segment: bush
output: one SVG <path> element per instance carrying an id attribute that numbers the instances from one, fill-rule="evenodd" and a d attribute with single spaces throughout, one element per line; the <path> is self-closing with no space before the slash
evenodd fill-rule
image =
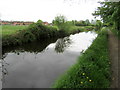
<path id="1" fill-rule="evenodd" d="M 46 26 L 41 24 L 43 23 L 40 22 L 36 22 L 38 23 L 34 23 L 29 26 L 29 27 L 24 30 L 20 30 L 19 32 L 12 35 L 7 35 L 2 38 L 3 44 L 2 43 L 3 46 L 14 45 L 22 45 L 20 44 L 31 42 L 37 40 L 50 38 L 54 37 L 65 36 L 66 33 L 63 31 L 58 31 L 58 28 L 51 26 Z"/>

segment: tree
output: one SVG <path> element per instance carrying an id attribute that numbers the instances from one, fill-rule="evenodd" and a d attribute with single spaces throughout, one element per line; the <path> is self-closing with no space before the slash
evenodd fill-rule
<path id="1" fill-rule="evenodd" d="M 66 17 L 62 15 L 58 15 L 60 16 L 56 16 L 55 18 L 56 19 L 51 22 L 59 28 L 59 30 L 63 30 L 65 33 L 67 29 L 68 31 L 72 25 L 74 25 L 72 21 L 67 21 Z"/>
<path id="2" fill-rule="evenodd" d="M 108 23 L 106 24 L 111 25 L 115 27 L 115 29 L 120 30 L 120 15 L 119 17 L 120 13 L 120 1 L 118 2 L 99 2 L 101 5 L 102 6 L 97 8 L 97 10 L 92 14 L 95 16 L 100 16 L 104 23 Z M 108 1 L 110 0 L 105 0 Z"/>
<path id="3" fill-rule="evenodd" d="M 87 26 L 91 24 L 90 23 L 88 19 L 87 20 L 86 18 L 85 23 Z"/>
<path id="4" fill-rule="evenodd" d="M 37 22 L 38 23 L 42 23 L 43 21 L 39 19 Z"/>
<path id="5" fill-rule="evenodd" d="M 61 15 L 59 15 L 54 18 L 56 19 L 52 21 L 54 25 L 58 26 L 59 29 L 63 29 L 64 25 L 65 24 L 67 20 L 65 16 Z"/>
<path id="6" fill-rule="evenodd" d="M 102 22 L 99 20 L 97 20 L 96 23 L 96 30 L 100 30 L 102 27 Z"/>
<path id="7" fill-rule="evenodd" d="M 76 20 L 72 20 L 72 22 L 75 26 L 75 23 L 78 21 Z"/>
<path id="8" fill-rule="evenodd" d="M 85 21 L 81 20 L 80 21 L 76 21 L 75 24 L 77 26 L 86 26 L 86 25 Z"/>

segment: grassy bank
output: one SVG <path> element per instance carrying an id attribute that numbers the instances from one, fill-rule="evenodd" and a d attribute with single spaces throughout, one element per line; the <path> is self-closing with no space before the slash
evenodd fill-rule
<path id="1" fill-rule="evenodd" d="M 2 36 L 4 37 L 6 35 L 11 35 L 15 33 L 20 30 L 22 30 L 28 27 L 29 26 L 23 25 L 2 25 Z"/>
<path id="2" fill-rule="evenodd" d="M 81 55 L 78 59 L 76 64 L 75 64 L 63 75 L 57 80 L 53 86 L 53 88 L 108 88 L 110 84 L 110 67 L 108 55 L 108 51 L 107 34 L 104 32 L 100 33 L 99 33 L 98 37 L 94 40 L 91 46 L 83 53 Z"/>
<path id="3" fill-rule="evenodd" d="M 50 27 L 43 25 L 40 23 L 35 23 L 33 24 L 32 24 L 26 28 L 22 30 L 19 30 L 15 33 L 10 34 L 8 35 L 4 35 L 2 38 L 2 46 L 19 45 L 23 45 L 21 44 L 32 42 L 36 40 L 49 38 L 58 36 L 58 32 L 56 28 L 54 27 Z"/>
<path id="4" fill-rule="evenodd" d="M 60 30 L 55 26 L 48 26 L 44 25 L 40 22 L 36 22 L 38 23 L 34 23 L 27 27 L 25 26 L 3 26 L 2 35 L 3 36 L 2 39 L 2 46 L 18 45 L 23 45 L 21 44 L 32 42 L 36 40 L 49 39 L 49 38 L 58 37 L 62 37 L 72 34 L 80 32 L 88 29 L 89 30 L 93 29 L 92 26 L 90 27 L 91 26 L 87 27 L 88 26 L 84 27 L 71 26 L 71 28 L 67 29 L 67 28 L 64 30 Z"/>
<path id="5" fill-rule="evenodd" d="M 80 31 L 81 32 L 86 31 L 90 31 L 94 29 L 96 27 L 92 26 L 71 26 L 71 28 L 66 30 L 68 31 L 66 32 L 71 33 L 76 33 L 78 31 L 79 32 Z"/>

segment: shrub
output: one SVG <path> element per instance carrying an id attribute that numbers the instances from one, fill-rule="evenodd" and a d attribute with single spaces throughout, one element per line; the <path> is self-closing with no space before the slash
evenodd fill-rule
<path id="1" fill-rule="evenodd" d="M 3 46 L 12 45 L 22 45 L 20 44 L 31 42 L 37 40 L 50 38 L 55 37 L 61 36 L 65 36 L 66 33 L 63 31 L 58 31 L 58 28 L 55 27 L 42 25 L 41 21 L 39 21 L 39 22 L 31 24 L 29 27 L 23 30 L 19 30 L 19 32 L 12 35 L 7 35 L 2 38 L 3 44 Z M 62 35 L 59 35 L 60 34 Z"/>

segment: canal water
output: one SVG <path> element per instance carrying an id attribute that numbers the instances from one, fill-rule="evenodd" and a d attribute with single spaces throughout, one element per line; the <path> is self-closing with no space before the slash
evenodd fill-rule
<path id="1" fill-rule="evenodd" d="M 34 42 L 33 43 L 24 45 L 20 47 L 17 47 L 3 48 L 2 65 L 2 87 L 5 88 L 50 88 L 58 78 L 74 64 L 75 64 L 77 59 L 81 52 L 83 52 L 91 45 L 93 41 L 97 36 L 98 35 L 94 32 L 82 32 L 77 34 L 76 34 L 68 36 L 68 37 L 56 39 L 47 40 Z"/>

